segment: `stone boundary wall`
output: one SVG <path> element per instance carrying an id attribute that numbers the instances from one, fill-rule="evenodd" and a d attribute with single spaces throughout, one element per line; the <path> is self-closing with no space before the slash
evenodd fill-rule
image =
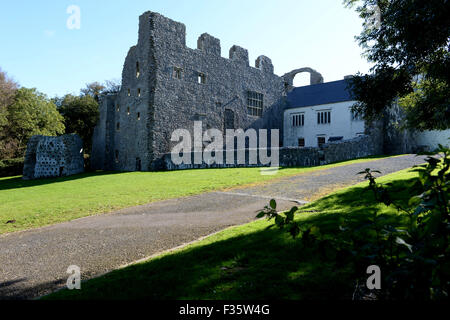
<path id="1" fill-rule="evenodd" d="M 334 142 L 330 142 L 324 145 L 320 148 L 315 148 L 285 147 L 279 148 L 279 163 L 281 167 L 306 167 L 322 165 L 342 161 L 365 157 L 380 154 L 380 144 L 373 136 L 363 135 L 350 140 Z M 252 149 L 245 149 L 245 164 L 239 164 L 235 162 L 234 164 L 219 164 L 213 163 L 209 164 L 204 162 L 201 164 L 184 164 L 177 165 L 172 162 L 170 153 L 164 155 L 163 159 L 165 166 L 165 170 L 198 169 L 203 168 L 259 167 L 269 165 L 261 163 L 258 158 L 257 164 L 249 164 L 249 152 L 256 151 L 258 155 L 260 150 Z M 194 151 L 190 155 L 192 163 L 195 156 Z M 226 159 L 226 152 L 224 149 L 223 154 L 224 163 Z M 234 150 L 236 159 L 238 150 Z M 267 154 L 270 156 L 270 152 Z"/>
<path id="2" fill-rule="evenodd" d="M 341 141 L 335 142 L 330 142 L 326 144 L 322 147 L 323 151 L 323 159 L 321 164 L 326 164 L 335 162 L 355 159 L 369 156 L 374 155 L 381 154 L 378 149 L 375 141 L 370 136 L 364 135 L 348 140 Z"/>

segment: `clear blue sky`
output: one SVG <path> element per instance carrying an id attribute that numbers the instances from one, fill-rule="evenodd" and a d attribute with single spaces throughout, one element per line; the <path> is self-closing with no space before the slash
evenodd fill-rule
<path id="1" fill-rule="evenodd" d="M 186 25 L 187 45 L 196 49 L 196 40 L 201 33 L 207 32 L 221 40 L 222 56 L 227 57 L 229 48 L 235 43 L 249 50 L 251 66 L 258 55 L 262 54 L 272 58 L 276 74 L 281 75 L 293 69 L 308 66 L 320 71 L 327 82 L 340 79 L 345 75 L 368 71 L 369 65 L 361 55 L 362 51 L 353 38 L 361 32 L 361 21 L 354 11 L 344 7 L 341 0 L 151 0 L 38 0 L 2 1 L 0 8 L 0 68 L 24 87 L 35 87 L 51 97 L 68 93 L 76 93 L 89 82 L 120 78 L 124 60 L 130 46 L 137 44 L 138 16 L 148 10 L 157 12 Z M 81 29 L 69 30 L 65 24 L 69 16 L 66 11 L 69 5 L 78 5 L 81 10 Z M 306 73 L 295 80 L 297 85 L 306 84 Z"/>

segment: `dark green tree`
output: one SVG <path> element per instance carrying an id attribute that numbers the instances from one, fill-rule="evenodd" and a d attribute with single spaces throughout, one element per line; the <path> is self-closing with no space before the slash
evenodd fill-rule
<path id="1" fill-rule="evenodd" d="M 360 16 L 364 20 L 362 33 L 356 37 L 368 60 L 374 64 L 370 74 L 364 75 L 359 74 L 351 80 L 351 88 L 356 99 L 360 102 L 354 107 L 354 111 L 364 115 L 365 119 L 370 121 L 380 117 L 384 111 L 398 101 L 400 106 L 407 112 L 407 126 L 422 130 L 450 128 L 450 55 L 449 51 L 450 39 L 450 2 L 446 0 L 344 0 L 345 5 L 356 9 Z"/>
<path id="2" fill-rule="evenodd" d="M 18 84 L 8 77 L 7 74 L 0 69 L 0 160 L 8 158 L 12 158 L 15 153 L 16 145 L 10 138 L 8 135 L 8 108 L 12 103 L 16 94 Z"/>
<path id="3" fill-rule="evenodd" d="M 64 118 L 64 121 L 66 129 L 66 133 L 77 133 L 83 140 L 85 152 L 86 154 L 90 154 L 92 146 L 92 137 L 94 128 L 97 123 L 99 116 L 99 108 L 98 103 L 94 97 L 90 95 L 86 95 L 74 96 L 69 94 L 60 99 L 56 99 L 57 104 L 60 112 Z"/>

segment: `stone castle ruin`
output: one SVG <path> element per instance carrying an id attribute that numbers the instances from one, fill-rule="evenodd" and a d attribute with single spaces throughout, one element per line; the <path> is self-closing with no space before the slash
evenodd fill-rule
<path id="1" fill-rule="evenodd" d="M 214 128 L 219 129 L 225 134 L 226 129 L 279 129 L 280 165 L 314 165 L 384 153 L 412 152 L 414 144 L 407 136 L 392 125 L 397 120 L 390 118 L 365 126 L 365 137 L 343 142 L 330 142 L 320 148 L 283 148 L 283 114 L 288 105 L 287 98 L 294 90 L 293 80 L 298 73 L 309 72 L 312 85 L 323 84 L 324 80 L 321 74 L 312 68 L 296 69 L 280 77 L 274 73 L 274 66 L 268 57 L 261 55 L 256 59 L 254 67 L 250 65 L 248 51 L 236 45 L 231 47 L 228 58 L 222 58 L 220 40 L 206 33 L 198 38 L 196 50 L 186 47 L 186 28 L 184 24 L 169 19 L 155 12 L 146 12 L 139 17 L 138 44 L 130 48 L 123 67 L 121 91 L 116 94 L 102 96 L 100 104 L 100 119 L 94 131 L 91 164 L 93 169 L 128 171 L 164 170 L 211 167 L 208 163 L 194 166 L 178 166 L 171 163 L 170 152 L 177 143 L 171 140 L 172 133 L 178 129 L 187 129 L 193 137 L 194 121 L 202 121 L 203 131 Z"/>
<path id="2" fill-rule="evenodd" d="M 222 58 L 220 40 L 206 33 L 198 37 L 197 50 L 186 47 L 186 29 L 184 24 L 173 21 L 157 13 L 147 12 L 139 17 L 139 32 L 137 45 L 130 48 L 123 67 L 121 91 L 116 95 L 103 96 L 100 107 L 100 120 L 94 131 L 93 141 L 92 164 L 94 169 L 133 171 L 168 169 L 163 157 L 175 146 L 170 139 L 173 131 L 182 128 L 192 131 L 193 121 L 202 121 L 205 130 L 212 128 L 221 129 L 224 133 L 226 129 L 282 129 L 284 98 L 292 84 L 293 77 L 300 72 L 310 72 L 312 81 L 317 84 L 323 81 L 322 75 L 309 68 L 295 70 L 284 78 L 276 75 L 271 60 L 265 56 L 260 56 L 256 59 L 255 67 L 249 65 L 248 50 L 235 45 L 229 50 L 229 58 Z M 280 146 L 282 137 L 280 132 Z"/>
<path id="3" fill-rule="evenodd" d="M 71 134 L 58 137 L 53 137 L 38 135 L 32 137 L 28 142 L 23 171 L 23 179 L 27 180 L 45 178 L 67 176 L 83 172 L 84 170 L 83 143 L 81 138 L 75 134 Z"/>
<path id="4" fill-rule="evenodd" d="M 288 97 L 295 91 L 293 81 L 296 75 L 303 72 L 309 73 L 311 85 L 324 84 L 324 79 L 320 73 L 309 67 L 292 70 L 281 77 L 274 73 L 274 66 L 269 58 L 262 55 L 257 58 L 254 66 L 250 66 L 248 51 L 236 45 L 230 48 L 228 58 L 222 58 L 220 40 L 206 33 L 198 38 L 196 50 L 186 47 L 186 28 L 184 24 L 169 19 L 157 13 L 148 11 L 139 17 L 138 43 L 129 49 L 123 67 L 121 89 L 117 94 L 102 95 L 99 107 L 100 116 L 92 138 L 91 168 L 97 170 L 141 171 L 215 167 L 224 167 L 219 163 L 202 163 L 194 165 L 175 165 L 169 153 L 178 142 L 171 141 L 172 133 L 178 129 L 188 130 L 194 137 L 194 122 L 201 121 L 203 126 L 202 131 L 209 129 L 220 129 L 225 136 L 227 129 L 269 129 L 268 141 L 271 141 L 270 129 L 279 129 L 279 165 L 284 166 L 310 166 L 384 153 L 410 153 L 416 144 L 410 133 L 398 130 L 395 124 L 401 115 L 394 112 L 376 123 L 365 125 L 364 135 L 351 140 L 330 142 L 318 147 L 283 147 L 283 122 L 284 112 L 289 106 Z M 29 141 L 24 168 L 24 179 L 65 176 L 83 171 L 82 140 L 74 134 L 60 137 L 35 136 Z M 261 166 L 265 163 L 249 163 L 246 156 L 245 163 L 224 166 Z M 245 145 L 247 156 L 250 146 Z M 189 157 L 196 157 L 193 152 Z"/>

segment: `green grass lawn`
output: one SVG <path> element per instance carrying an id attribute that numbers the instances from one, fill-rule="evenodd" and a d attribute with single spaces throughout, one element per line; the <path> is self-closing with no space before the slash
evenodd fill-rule
<path id="1" fill-rule="evenodd" d="M 355 283 L 350 276 L 352 270 L 350 265 L 338 265 L 336 254 L 333 249 L 321 254 L 317 249 L 302 245 L 299 240 L 293 240 L 287 233 L 276 228 L 267 228 L 273 224 L 264 219 L 228 229 L 186 247 L 110 273 L 101 277 L 82 283 L 82 290 L 63 290 L 46 297 L 45 299 L 232 299 L 309 299 L 320 300 L 351 299 Z M 355 221 L 364 219 L 376 209 L 380 209 L 388 219 L 401 220 L 405 218 L 394 210 L 375 203 L 372 193 L 367 190 L 367 182 L 338 191 L 301 208 L 313 212 L 298 214 L 296 218 L 324 229 L 337 226 L 338 221 L 344 217 Z M 416 181 L 416 174 L 407 169 L 378 179 L 378 182 L 392 182 L 392 191 L 400 201 L 407 199 L 409 195 L 405 193 L 405 186 Z"/>
<path id="2" fill-rule="evenodd" d="M 106 172 L 86 173 L 63 178 L 27 181 L 23 181 L 20 177 L 0 178 L 0 234 L 12 232 L 71 220 L 90 215 L 108 212 L 118 209 L 149 203 L 155 201 L 203 193 L 204 192 L 253 183 L 261 183 L 270 180 L 321 169 L 378 159 L 384 157 L 371 157 L 317 167 L 303 168 L 284 168 L 275 175 L 261 175 L 259 168 L 241 168 L 219 169 L 190 170 L 166 172 L 134 172 L 128 173 Z M 15 223 L 6 223 L 12 219 Z"/>

